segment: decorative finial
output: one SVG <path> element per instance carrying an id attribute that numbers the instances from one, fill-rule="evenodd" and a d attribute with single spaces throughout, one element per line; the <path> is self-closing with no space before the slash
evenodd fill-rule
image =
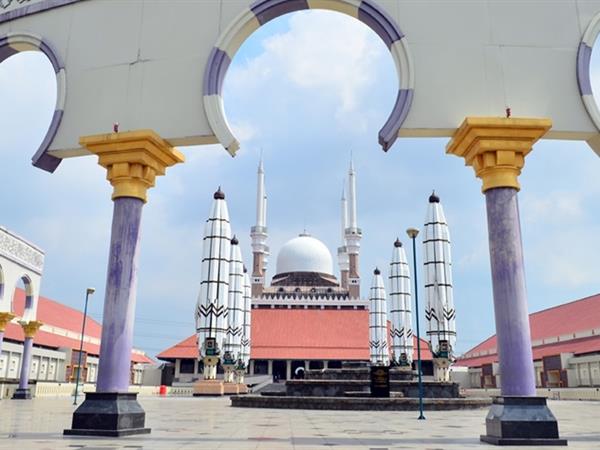
<path id="1" fill-rule="evenodd" d="M 247 272 L 247 268 L 244 264 L 243 269 L 243 273 L 247 273 L 248 271 Z"/>
<path id="2" fill-rule="evenodd" d="M 401 242 L 398 237 L 394 243 L 394 247 L 399 248 L 403 246 L 402 242 Z"/>
<path id="3" fill-rule="evenodd" d="M 435 190 L 434 190 L 429 198 L 429 203 L 440 203 L 440 198 L 435 194 Z"/>
<path id="4" fill-rule="evenodd" d="M 231 240 L 231 244 L 234 245 L 238 245 L 239 243 L 239 242 L 236 236 L 234 235 L 232 239 Z"/>
<path id="5" fill-rule="evenodd" d="M 214 197 L 215 200 L 223 200 L 225 199 L 225 195 L 221 190 L 221 186 L 219 186 L 217 191 L 215 192 L 213 197 Z"/>
<path id="6" fill-rule="evenodd" d="M 375 268 L 374 273 L 374 275 L 380 275 L 381 273 L 379 269 L 377 268 Z"/>

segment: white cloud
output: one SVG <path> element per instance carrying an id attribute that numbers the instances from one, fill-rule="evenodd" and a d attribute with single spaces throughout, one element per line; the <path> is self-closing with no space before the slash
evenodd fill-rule
<path id="1" fill-rule="evenodd" d="M 268 88 L 271 83 L 287 82 L 298 88 L 309 90 L 317 90 L 322 96 L 333 96 L 338 104 L 336 116 L 339 120 L 357 111 L 363 97 L 368 94 L 369 87 L 374 84 L 376 72 L 374 66 L 387 51 L 386 47 L 373 32 L 360 22 L 337 13 L 319 11 L 318 15 L 313 12 L 298 13 L 291 16 L 289 23 L 289 31 L 272 35 L 262 42 L 264 51 L 256 57 L 232 67 L 227 82 L 229 88 L 238 93 Z M 315 95 L 316 104 L 320 95 Z"/>

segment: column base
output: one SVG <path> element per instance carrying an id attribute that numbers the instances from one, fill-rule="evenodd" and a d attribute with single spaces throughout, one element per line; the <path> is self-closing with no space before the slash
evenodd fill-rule
<path id="1" fill-rule="evenodd" d="M 12 399 L 19 400 L 27 400 L 32 399 L 32 397 L 30 388 L 18 388 L 14 393 L 12 397 Z"/>
<path id="2" fill-rule="evenodd" d="M 63 435 L 117 437 L 150 433 L 150 429 L 145 427 L 145 412 L 137 401 L 137 393 L 86 393 L 86 399 L 76 410 L 73 414 L 72 429 L 65 429 Z"/>
<path id="3" fill-rule="evenodd" d="M 567 439 L 559 439 L 558 425 L 557 421 L 547 405 L 547 399 L 543 397 L 502 396 L 494 398 L 492 406 L 486 418 L 486 435 L 481 435 L 480 440 L 489 444 L 500 445 L 538 446 L 542 445 L 567 446 Z"/>

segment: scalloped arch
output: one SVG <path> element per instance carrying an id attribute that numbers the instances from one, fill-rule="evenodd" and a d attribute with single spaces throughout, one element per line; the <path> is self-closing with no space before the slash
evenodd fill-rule
<path id="1" fill-rule="evenodd" d="M 39 36 L 27 33 L 22 33 L 14 32 L 0 37 L 0 63 L 15 54 L 26 51 L 38 51 L 44 54 L 51 63 L 56 75 L 57 87 L 57 96 L 55 110 L 48 130 L 40 146 L 35 154 L 32 158 L 33 165 L 46 171 L 53 172 L 58 166 L 61 160 L 47 153 L 49 146 L 57 132 L 63 116 L 66 92 L 66 75 L 64 65 L 50 45 Z"/>
<path id="2" fill-rule="evenodd" d="M 233 157 L 239 148 L 239 143 L 229 125 L 225 114 L 222 95 L 223 83 L 228 69 L 234 56 L 244 41 L 262 25 L 284 14 L 307 9 L 323 9 L 335 11 L 354 17 L 370 27 L 387 46 L 395 63 L 400 82 L 399 89 L 395 104 L 389 117 L 379 132 L 379 143 L 386 152 L 396 141 L 400 129 L 409 112 L 413 100 L 414 82 L 414 71 L 410 51 L 404 35 L 392 17 L 372 0 L 258 0 L 238 16 L 220 36 L 209 57 L 204 76 L 203 92 L 205 109 L 209 123 L 219 141 Z"/>

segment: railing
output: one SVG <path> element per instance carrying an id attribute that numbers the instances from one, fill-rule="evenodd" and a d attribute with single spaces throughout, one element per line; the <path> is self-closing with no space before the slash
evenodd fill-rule
<path id="1" fill-rule="evenodd" d="M 592 387 L 588 388 L 538 388 L 536 391 L 536 395 L 555 400 L 596 400 L 600 401 L 600 387 Z M 480 389 L 462 389 L 460 393 L 468 397 L 492 397 L 500 395 L 500 389 L 494 388 L 484 388 Z"/>

